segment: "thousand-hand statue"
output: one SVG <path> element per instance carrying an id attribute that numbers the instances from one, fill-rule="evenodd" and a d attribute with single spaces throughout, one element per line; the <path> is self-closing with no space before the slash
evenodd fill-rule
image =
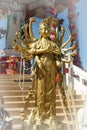
<path id="1" fill-rule="evenodd" d="M 68 54 L 62 53 L 62 51 L 71 41 L 71 35 L 69 35 L 69 39 L 63 44 L 63 42 L 65 30 L 62 26 L 61 29 L 61 31 L 58 22 L 59 22 L 58 19 L 51 17 L 45 17 L 41 22 L 39 26 L 39 38 L 36 39 L 34 36 L 32 27 L 32 23 L 35 22 L 35 18 L 31 18 L 29 19 L 29 23 L 25 24 L 22 28 L 24 32 L 24 40 L 21 36 L 21 31 L 16 32 L 16 36 L 17 40 L 15 39 L 13 42 L 13 49 L 21 53 L 24 59 L 27 60 L 35 59 L 36 62 L 33 70 L 32 71 L 33 75 L 37 76 L 36 77 L 34 81 L 34 87 L 29 92 L 25 99 L 25 101 L 24 110 L 21 112 L 24 112 L 24 118 L 26 117 L 26 118 L 28 122 L 29 127 L 27 129 L 34 130 L 32 129 L 39 130 L 51 130 L 53 127 L 53 130 L 57 130 L 58 127 L 56 115 L 56 76 L 58 75 L 60 79 L 58 83 L 59 87 L 61 91 L 64 105 L 67 114 L 69 111 L 66 97 L 64 92 L 64 88 L 62 87 L 63 75 L 61 72 L 61 70 L 64 61 L 65 62 L 70 63 L 72 59 L 72 55 L 73 56 L 77 53 L 74 51 L 70 53 L 70 58 L 69 60 L 66 58 Z M 26 115 L 26 108 L 28 105 L 30 99 L 35 93 L 35 97 L 36 105 L 35 107 L 29 114 L 27 118 Z M 66 53 L 73 49 L 73 46 L 69 47 L 71 48 L 66 49 Z M 59 32 L 60 31 L 61 33 L 60 38 L 58 34 Z"/>

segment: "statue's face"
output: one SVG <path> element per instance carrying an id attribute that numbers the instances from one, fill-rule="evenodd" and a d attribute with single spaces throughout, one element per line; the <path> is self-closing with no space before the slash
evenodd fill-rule
<path id="1" fill-rule="evenodd" d="M 44 19 L 41 23 L 39 28 L 40 34 L 42 37 L 49 38 L 52 40 L 52 38 L 55 39 L 57 31 L 56 33 L 56 27 L 58 26 L 57 23 L 58 23 L 57 19 L 49 17 L 48 17 Z M 51 36 L 52 36 L 52 37 L 51 38 Z"/>
<path id="2" fill-rule="evenodd" d="M 50 27 L 48 25 L 42 24 L 41 23 L 40 30 L 40 35 L 45 38 L 49 38 L 50 36 Z"/>

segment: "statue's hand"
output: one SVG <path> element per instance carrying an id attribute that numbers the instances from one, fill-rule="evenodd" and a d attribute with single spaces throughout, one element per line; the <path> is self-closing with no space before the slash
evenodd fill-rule
<path id="1" fill-rule="evenodd" d="M 32 16 L 29 20 L 29 22 L 36 22 L 35 18 L 32 18 Z"/>
<path id="2" fill-rule="evenodd" d="M 25 53 L 26 49 L 23 48 L 19 45 L 18 44 L 14 38 L 13 45 L 13 49 L 17 51 L 18 52 Z"/>
<path id="3" fill-rule="evenodd" d="M 18 50 L 19 49 L 15 39 L 13 41 L 13 48 L 14 50 Z"/>
<path id="4" fill-rule="evenodd" d="M 58 68 L 61 68 L 62 66 L 63 65 L 59 62 L 61 61 L 56 61 L 56 64 Z"/>
<path id="5" fill-rule="evenodd" d="M 72 36 L 73 35 L 69 34 L 69 40 L 72 40 Z"/>
<path id="6" fill-rule="evenodd" d="M 20 31 L 17 31 L 16 34 L 16 36 L 19 40 L 20 38 Z"/>
<path id="7" fill-rule="evenodd" d="M 31 49 L 30 53 L 33 54 L 35 54 L 35 50 L 36 51 L 34 47 L 33 49 Z"/>
<path id="8" fill-rule="evenodd" d="M 61 27 L 61 31 L 63 35 L 65 32 L 65 28 L 63 27 Z"/>
<path id="9" fill-rule="evenodd" d="M 27 53 L 31 55 L 35 54 L 36 51 L 35 48 L 33 48 L 29 50 L 28 48 L 26 51 Z"/>

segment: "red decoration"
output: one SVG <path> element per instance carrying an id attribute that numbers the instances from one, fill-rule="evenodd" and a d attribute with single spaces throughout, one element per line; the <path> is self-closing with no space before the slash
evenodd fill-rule
<path id="1" fill-rule="evenodd" d="M 52 27 L 56 28 L 56 27 L 55 23 L 52 23 L 51 26 Z"/>
<path id="2" fill-rule="evenodd" d="M 57 74 L 56 78 L 56 82 L 59 82 L 60 80 L 59 76 Z"/>
<path id="3" fill-rule="evenodd" d="M 56 81 L 57 83 L 61 82 L 63 77 L 61 73 L 57 73 L 56 77 Z"/>
<path id="4" fill-rule="evenodd" d="M 69 69 L 67 68 L 65 68 L 65 73 L 69 73 Z"/>
<path id="5" fill-rule="evenodd" d="M 55 34 L 51 34 L 50 37 L 51 40 L 53 41 L 55 38 Z"/>
<path id="6" fill-rule="evenodd" d="M 36 11 L 34 10 L 30 11 L 29 8 L 29 4 L 27 4 L 29 3 L 25 4 L 25 9 L 24 7 L 25 15 L 25 22 L 28 22 L 30 17 L 33 17 L 35 15 Z"/>

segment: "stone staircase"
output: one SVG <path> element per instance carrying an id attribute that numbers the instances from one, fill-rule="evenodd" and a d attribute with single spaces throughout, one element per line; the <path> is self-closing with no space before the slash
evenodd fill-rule
<path id="1" fill-rule="evenodd" d="M 13 120 L 12 121 L 13 130 L 21 130 L 22 120 L 21 121 L 20 111 L 23 107 L 24 101 L 24 97 L 28 92 L 29 88 L 31 88 L 32 84 L 30 75 L 28 75 L 26 74 L 25 76 L 24 89 L 22 89 L 19 87 L 19 83 L 18 81 L 19 77 L 18 73 L 17 75 L 7 75 L 1 74 L 0 77 L 0 95 L 2 95 L 3 96 L 5 101 L 4 103 L 4 107 L 9 113 Z M 56 113 L 59 120 L 60 121 L 64 119 L 63 105 L 62 107 L 61 103 L 61 100 L 59 96 L 58 92 L 57 90 L 56 103 Z M 75 95 L 75 105 L 76 111 L 83 106 L 83 100 L 82 100 L 80 95 Z M 30 105 L 29 110 L 33 107 L 34 107 L 34 101 L 30 101 Z M 72 122 L 69 122 L 70 124 L 71 129 L 69 130 L 72 130 Z M 60 130 L 65 130 L 64 126 L 62 126 Z M 73 113 L 73 117 L 74 115 L 76 113 Z M 23 83 L 22 81 L 21 83 Z"/>

